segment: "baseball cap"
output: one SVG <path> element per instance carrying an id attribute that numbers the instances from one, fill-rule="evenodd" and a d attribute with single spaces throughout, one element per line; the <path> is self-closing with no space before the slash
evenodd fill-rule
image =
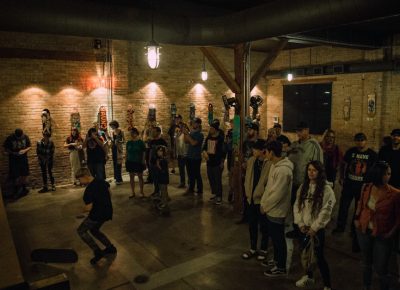
<path id="1" fill-rule="evenodd" d="M 259 131 L 259 127 L 258 124 L 254 123 L 251 123 L 247 125 L 247 128 L 252 129 L 258 131 Z"/>
<path id="2" fill-rule="evenodd" d="M 391 136 L 398 135 L 396 136 L 400 136 L 400 129 L 393 129 L 391 133 Z"/>
<path id="3" fill-rule="evenodd" d="M 266 148 L 266 141 L 262 139 L 257 139 L 252 148 L 254 149 L 263 150 Z"/>
<path id="4" fill-rule="evenodd" d="M 282 128 L 281 124 L 277 123 L 275 123 L 273 127 L 274 128 Z"/>
<path id="5" fill-rule="evenodd" d="M 202 120 L 200 118 L 196 117 L 193 119 L 193 122 L 201 125 L 202 124 Z"/>
<path id="6" fill-rule="evenodd" d="M 296 127 L 296 130 L 300 130 L 309 128 L 309 126 L 307 122 L 302 121 L 298 123 Z"/>
<path id="7" fill-rule="evenodd" d="M 365 134 L 361 132 L 354 135 L 354 141 L 362 141 L 367 140 L 367 138 Z"/>

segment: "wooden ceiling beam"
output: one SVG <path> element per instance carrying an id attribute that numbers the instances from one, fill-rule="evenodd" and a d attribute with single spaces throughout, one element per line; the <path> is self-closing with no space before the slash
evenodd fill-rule
<path id="1" fill-rule="evenodd" d="M 277 57 L 282 50 L 287 44 L 289 39 L 283 38 L 282 37 L 274 50 L 269 53 L 269 54 L 264 60 L 258 68 L 257 70 L 251 78 L 250 87 L 250 91 L 254 88 L 261 78 L 265 76 L 270 67 L 273 62 Z"/>
<path id="2" fill-rule="evenodd" d="M 224 81 L 231 91 L 236 94 L 241 92 L 240 86 L 230 74 L 228 70 L 224 67 L 224 64 L 220 61 L 216 55 L 211 49 L 212 48 L 204 47 L 200 47 L 200 49 L 205 56 Z"/>

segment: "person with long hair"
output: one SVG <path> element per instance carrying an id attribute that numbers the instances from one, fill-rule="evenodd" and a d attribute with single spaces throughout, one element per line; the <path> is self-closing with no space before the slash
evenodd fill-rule
<path id="1" fill-rule="evenodd" d="M 300 238 L 303 248 L 305 242 L 311 238 L 316 239 L 315 248 L 315 252 L 319 269 L 324 283 L 324 290 L 331 290 L 331 280 L 329 267 L 324 255 L 325 233 L 325 229 L 331 218 L 332 210 L 336 201 L 334 193 L 331 187 L 327 182 L 324 166 L 320 161 L 310 161 L 306 167 L 306 172 L 303 184 L 299 188 L 297 192 L 297 197 L 293 208 L 294 214 L 294 221 L 298 226 L 300 230 Z M 313 272 L 306 269 L 306 275 L 296 282 L 296 286 L 302 288 L 308 287 L 314 284 Z"/>
<path id="2" fill-rule="evenodd" d="M 323 151 L 324 163 L 326 175 L 328 181 L 334 184 L 336 179 L 337 171 L 343 159 L 343 155 L 339 147 L 335 142 L 336 135 L 335 131 L 331 129 L 327 129 L 324 134 L 322 142 L 320 144 Z"/>
<path id="3" fill-rule="evenodd" d="M 76 176 L 81 167 L 81 161 L 79 155 L 79 151 L 83 150 L 82 149 L 83 141 L 77 128 L 72 128 L 70 136 L 68 136 L 64 144 L 64 148 L 68 148 L 69 152 L 70 161 L 71 169 L 71 179 L 74 185 L 79 185 L 79 181 Z"/>
<path id="4" fill-rule="evenodd" d="M 112 156 L 114 173 L 114 178 L 117 186 L 123 183 L 122 174 L 123 149 L 123 144 L 125 141 L 124 132 L 119 128 L 119 124 L 118 121 L 114 120 L 109 123 L 110 128 L 111 126 L 112 132 L 110 138 L 112 152 Z"/>
<path id="5" fill-rule="evenodd" d="M 371 169 L 367 183 L 363 186 L 357 208 L 354 222 L 359 243 L 362 254 L 363 280 L 363 289 L 368 290 L 372 289 L 372 265 L 374 265 L 374 269 L 378 275 L 381 290 L 389 290 L 388 266 L 393 246 L 394 239 L 397 232 L 400 228 L 400 190 L 388 184 L 391 176 L 391 169 L 388 163 L 384 161 L 378 161 Z"/>
<path id="6" fill-rule="evenodd" d="M 135 175 L 138 176 L 140 192 L 142 198 L 145 198 L 143 187 L 144 189 L 143 172 L 146 167 L 145 156 L 146 149 L 145 144 L 140 138 L 139 135 L 139 131 L 135 127 L 130 130 L 131 135 L 131 139 L 126 144 L 126 169 L 129 174 L 130 178 L 131 194 L 128 198 L 133 198 L 136 196 L 135 191 Z"/>

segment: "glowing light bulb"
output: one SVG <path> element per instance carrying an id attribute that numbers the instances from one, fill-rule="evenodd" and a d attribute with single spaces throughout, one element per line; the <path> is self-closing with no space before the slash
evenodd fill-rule
<path id="1" fill-rule="evenodd" d="M 147 56 L 148 64 L 151 69 L 155 69 L 158 68 L 159 64 L 160 56 L 160 47 L 156 42 L 152 41 L 153 42 L 150 42 L 146 48 L 147 48 Z"/>
<path id="2" fill-rule="evenodd" d="M 292 73 L 288 73 L 287 75 L 287 79 L 289 82 L 293 80 L 293 74 Z"/>
<path id="3" fill-rule="evenodd" d="M 204 82 L 205 81 L 208 79 L 208 74 L 206 70 L 204 69 L 201 73 L 201 78 Z"/>

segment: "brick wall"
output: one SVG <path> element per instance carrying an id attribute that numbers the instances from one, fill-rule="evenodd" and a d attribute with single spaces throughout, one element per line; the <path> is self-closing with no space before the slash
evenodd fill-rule
<path id="1" fill-rule="evenodd" d="M 144 43 L 121 41 L 112 41 L 113 73 L 113 82 L 112 103 L 110 91 L 98 86 L 99 78 L 103 73 L 103 64 L 100 60 L 106 53 L 106 49 L 93 50 L 93 38 L 66 37 L 50 35 L 0 32 L 0 48 L 24 49 L 29 51 L 26 56 L 2 58 L 0 64 L 0 138 L 1 142 L 18 127 L 22 128 L 30 137 L 33 142 L 39 140 L 41 133 L 41 121 L 40 116 L 42 109 L 48 108 L 57 124 L 53 139 L 56 145 L 55 179 L 58 184 L 69 183 L 70 172 L 68 152 L 62 145 L 70 130 L 70 113 L 76 106 L 81 114 L 82 132 L 85 133 L 95 120 L 99 106 L 107 105 L 109 122 L 112 116 L 120 122 L 122 129 L 126 128 L 126 108 L 130 104 L 135 108 L 134 123 L 141 130 L 146 120 L 149 105 L 154 104 L 157 111 L 157 120 L 166 132 L 170 121 L 170 104 L 175 102 L 179 114 L 188 120 L 190 103 L 196 104 L 196 115 L 203 119 L 205 125 L 207 121 L 207 106 L 209 102 L 214 103 L 214 117 L 223 120 L 223 106 L 220 95 L 226 94 L 233 96 L 223 81 L 207 61 L 208 80 L 204 82 L 200 79 L 203 57 L 199 49 L 195 47 L 163 45 L 160 66 L 156 71 L 148 68 L 144 52 Z M 332 126 L 338 133 L 338 142 L 347 147 L 351 145 L 351 136 L 358 131 L 365 131 L 376 150 L 382 137 L 390 132 L 393 127 L 398 127 L 400 114 L 399 95 L 399 87 L 400 75 L 393 73 L 369 73 L 365 74 L 337 75 L 333 87 Z M 326 47 L 321 46 L 310 49 L 302 49 L 292 50 L 292 66 L 319 64 L 338 61 L 375 60 L 382 58 L 382 50 L 364 51 L 350 49 Z M 272 125 L 274 116 L 278 116 L 282 123 L 282 80 L 262 79 L 251 94 L 260 94 L 265 101 L 260 110 L 262 118 L 262 137 L 266 135 L 266 129 Z M 33 149 L 29 154 L 32 184 L 37 187 L 41 185 L 36 155 Z M 217 55 L 233 75 L 233 53 L 231 49 L 215 48 Z M 377 95 L 377 115 L 371 119 L 366 116 L 366 105 L 367 95 L 375 91 Z M 283 51 L 272 65 L 271 69 L 281 69 L 289 66 L 289 52 Z M 348 97 L 352 99 L 351 120 L 347 122 L 342 118 L 343 100 Z M 251 53 L 251 71 L 255 71 L 266 55 L 261 53 Z M 5 180 L 8 166 L 7 156 L 0 154 L 1 183 Z M 46 60 L 46 51 L 58 52 L 62 57 L 50 57 Z M 107 165 L 108 177 L 112 176 L 111 161 Z M 106 74 L 110 71 L 107 65 L 104 70 Z M 207 130 L 206 124 L 202 130 Z M 294 139 L 294 134 L 288 134 Z"/>

